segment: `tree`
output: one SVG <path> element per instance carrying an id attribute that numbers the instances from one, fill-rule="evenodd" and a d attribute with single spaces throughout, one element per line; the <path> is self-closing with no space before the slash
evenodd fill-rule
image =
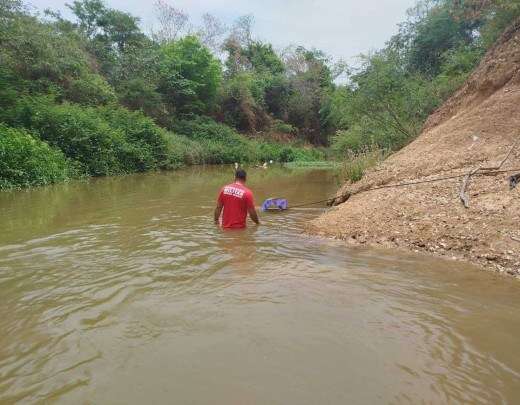
<path id="1" fill-rule="evenodd" d="M 77 0 L 70 4 L 65 4 L 69 8 L 79 21 L 79 27 L 89 39 L 93 39 L 100 31 L 99 22 L 100 18 L 107 12 L 107 10 L 104 4 L 101 0 Z"/>
<path id="2" fill-rule="evenodd" d="M 424 19 L 419 22 L 415 28 L 415 34 L 411 44 L 409 55 L 410 67 L 420 72 L 433 76 L 439 73 L 440 66 L 442 62 L 442 55 L 449 50 L 472 41 L 472 25 L 465 20 L 457 19 L 454 16 L 446 6 L 441 5 L 433 8 Z"/>
<path id="3" fill-rule="evenodd" d="M 223 50 L 227 53 L 227 57 L 225 63 L 225 68 L 226 77 L 230 78 L 241 72 L 246 71 L 249 67 L 249 62 L 246 56 L 244 55 L 242 46 L 240 44 L 236 39 L 230 37 L 226 39 L 223 45 Z"/>
<path id="4" fill-rule="evenodd" d="M 95 72 L 91 72 L 90 57 L 82 42 L 73 34 L 62 32 L 56 24 L 40 22 L 36 17 L 19 12 L 0 22 L 0 31 L 5 31 L 0 44 L 0 57 L 1 65 L 12 79 L 11 84 L 16 85 L 19 91 L 31 93 L 44 93 L 51 94 L 58 100 L 69 100 L 81 103 L 107 103 L 115 99 L 113 91 L 104 78 Z"/>
<path id="5" fill-rule="evenodd" d="M 154 4 L 155 13 L 159 23 L 159 29 L 155 32 L 152 33 L 153 38 L 160 43 L 165 43 L 178 40 L 182 36 L 189 33 L 191 29 L 189 19 L 189 15 L 183 11 L 172 6 L 163 0 L 157 0 Z"/>
<path id="6" fill-rule="evenodd" d="M 247 71 L 252 68 L 251 61 L 248 56 L 246 50 L 252 45 L 252 27 L 254 19 L 251 15 L 246 15 L 238 18 L 232 26 L 230 34 L 223 43 L 222 47 L 227 56 L 225 64 L 227 77 L 231 77 L 241 72 Z"/>
<path id="7" fill-rule="evenodd" d="M 127 48 L 114 63 L 111 76 L 113 85 L 118 93 L 119 101 L 125 106 L 133 110 L 142 110 L 148 115 L 156 119 L 159 123 L 164 124 L 168 121 L 167 116 L 167 111 L 162 99 L 161 95 L 158 91 L 160 71 L 160 63 L 162 56 L 161 48 L 151 40 L 141 41 L 141 44 Z"/>
<path id="8" fill-rule="evenodd" d="M 160 73 L 159 90 L 162 94 L 165 101 L 169 106 L 171 111 L 177 114 L 200 114 L 209 112 L 213 109 L 218 87 L 221 81 L 222 73 L 220 62 L 215 58 L 207 48 L 202 45 L 196 36 L 188 36 L 180 40 L 165 45 L 161 48 L 162 58 L 160 66 Z"/>
<path id="9" fill-rule="evenodd" d="M 273 49 L 271 44 L 263 43 L 259 41 L 245 41 L 243 45 L 237 39 L 230 37 L 225 45 L 228 56 L 226 63 L 226 72 L 227 80 L 221 95 L 221 114 L 228 123 L 244 131 L 256 131 L 266 129 L 272 120 L 268 117 L 269 113 L 278 118 L 286 117 L 288 94 L 288 83 L 285 75 L 285 67 L 282 60 Z"/>
<path id="10" fill-rule="evenodd" d="M 241 131 L 253 132 L 264 129 L 267 126 L 269 119 L 265 111 L 264 98 L 264 86 L 252 72 L 240 72 L 227 80 L 223 87 L 219 102 L 220 114 L 225 122 Z"/>
<path id="11" fill-rule="evenodd" d="M 92 41 L 104 44 L 108 47 L 115 45 L 120 52 L 124 51 L 125 47 L 129 46 L 132 42 L 141 40 L 144 35 L 139 28 L 139 18 L 118 10 L 107 8 L 101 0 L 77 0 L 67 6 L 73 13 L 78 21 L 77 25 L 80 30 Z"/>
<path id="12" fill-rule="evenodd" d="M 117 78 L 113 77 L 117 74 L 117 66 L 124 54 L 133 49 L 140 48 L 150 40 L 142 33 L 139 27 L 139 19 L 127 13 L 105 7 L 104 3 L 99 0 L 77 0 L 71 5 L 67 5 L 75 15 L 77 20 L 77 27 L 80 33 L 84 34 L 87 40 L 87 48 L 96 58 L 101 71 L 112 85 L 117 83 Z"/>
<path id="13" fill-rule="evenodd" d="M 285 67 L 281 59 L 274 51 L 271 44 L 266 44 L 259 41 L 250 42 L 242 52 L 243 55 L 247 60 L 252 70 L 259 74 L 265 73 L 273 75 L 283 74 L 285 71 Z"/>
<path id="14" fill-rule="evenodd" d="M 109 44 L 115 44 L 119 52 L 122 52 L 133 43 L 141 41 L 144 37 L 138 25 L 139 23 L 139 18 L 131 16 L 130 14 L 116 10 L 109 9 L 98 19 L 98 24 L 102 31 L 98 38 L 103 40 Z"/>
<path id="15" fill-rule="evenodd" d="M 265 86 L 264 95 L 264 101 L 268 112 L 276 118 L 284 121 L 288 121 L 288 105 L 291 93 L 291 86 L 289 80 L 284 73 L 278 75 L 270 76 Z"/>
<path id="16" fill-rule="evenodd" d="M 252 28 L 254 23 L 254 19 L 253 15 L 245 15 L 237 18 L 232 26 L 230 38 L 231 39 L 236 42 L 242 47 L 248 46 L 252 41 Z"/>
<path id="17" fill-rule="evenodd" d="M 506 28 L 516 19 L 520 16 L 520 0 L 495 0 L 491 1 L 481 0 L 474 0 L 469 3 L 477 3 L 475 7 L 477 10 L 475 18 L 481 22 L 481 26 L 480 31 L 482 38 L 483 45 L 487 48 L 491 46 Z"/>
<path id="18" fill-rule="evenodd" d="M 222 52 L 222 37 L 227 31 L 227 27 L 223 23 L 210 13 L 204 13 L 202 17 L 203 22 L 201 27 L 197 31 L 197 35 L 202 43 L 214 53 L 218 55 Z"/>
<path id="19" fill-rule="evenodd" d="M 289 123 L 298 128 L 305 138 L 309 141 L 316 144 L 326 144 L 328 140 L 328 134 L 326 129 L 323 125 L 322 109 L 334 87 L 330 68 L 328 67 L 329 59 L 323 52 L 315 49 L 309 50 L 300 46 L 285 54 L 285 60 L 286 68 L 289 74 L 290 94 L 288 101 L 288 117 Z"/>
<path id="20" fill-rule="evenodd" d="M 336 149 L 348 149 L 354 152 L 360 152 L 367 148 L 376 147 L 384 149 L 398 149 L 420 132 L 423 122 L 440 101 L 438 96 L 435 82 L 416 73 L 408 73 L 406 62 L 399 53 L 390 48 L 374 53 L 363 57 L 363 65 L 357 72 L 349 77 L 349 84 L 334 91 L 326 119 L 328 123 L 334 125 L 340 130 L 335 138 Z"/>

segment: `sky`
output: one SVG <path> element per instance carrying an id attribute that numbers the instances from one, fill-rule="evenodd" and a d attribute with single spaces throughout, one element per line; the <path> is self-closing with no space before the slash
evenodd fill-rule
<path id="1" fill-rule="evenodd" d="M 342 59 L 355 65 L 357 55 L 382 48 L 385 43 L 397 30 L 397 24 L 405 19 L 405 11 L 414 4 L 416 0 L 166 0 L 172 5 L 189 13 L 195 26 L 203 13 L 208 12 L 216 16 L 229 26 L 240 15 L 254 14 L 254 38 L 272 43 L 278 50 L 290 45 L 302 45 L 308 48 L 318 48 L 336 60 Z M 153 0 L 104 0 L 109 7 L 129 12 L 141 18 L 143 30 L 148 30 L 154 22 Z M 73 0 L 28 0 L 33 6 L 41 11 L 47 8 L 62 11 L 63 15 L 69 16 L 64 4 Z"/>

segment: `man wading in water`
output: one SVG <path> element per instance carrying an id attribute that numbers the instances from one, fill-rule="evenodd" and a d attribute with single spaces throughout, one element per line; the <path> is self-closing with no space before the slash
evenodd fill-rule
<path id="1" fill-rule="evenodd" d="M 258 215 L 255 208 L 253 194 L 245 185 L 247 175 L 244 170 L 238 169 L 235 173 L 235 182 L 223 187 L 220 192 L 214 214 L 215 224 L 219 224 L 219 219 L 223 209 L 222 222 L 223 229 L 241 229 L 246 227 L 246 221 L 248 212 L 253 222 L 259 225 Z"/>

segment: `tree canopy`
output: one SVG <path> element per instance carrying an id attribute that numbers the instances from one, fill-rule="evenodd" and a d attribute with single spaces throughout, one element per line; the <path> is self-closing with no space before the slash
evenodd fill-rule
<path id="1" fill-rule="evenodd" d="M 253 15 L 241 16 L 228 28 L 212 14 L 205 13 L 199 25 L 192 23 L 189 15 L 162 0 L 157 0 L 154 6 L 158 24 L 145 32 L 138 17 L 109 7 L 101 0 L 75 0 L 69 6 L 74 18 L 66 19 L 59 12 L 47 10 L 43 16 L 36 14 L 21 0 L 0 0 L 0 131 L 14 140 L 0 144 L 9 155 L 8 162 L 25 162 L 26 156 L 12 156 L 18 144 L 28 156 L 49 153 L 49 179 L 64 179 L 71 175 L 100 175 L 174 167 L 182 163 L 245 161 L 268 157 L 283 160 L 316 156 L 316 149 L 300 149 L 300 145 L 329 146 L 340 155 L 356 153 L 373 148 L 392 150 L 401 147 L 418 134 L 426 117 L 462 84 L 487 49 L 510 23 L 520 15 L 520 0 L 419 0 L 384 48 L 360 57 L 360 63 L 350 66 L 341 61 L 335 62 L 321 50 L 296 45 L 280 50 L 255 37 Z M 45 173 L 27 165 L 39 183 L 46 184 Z M 290 139 L 296 146 L 273 144 L 271 139 Z M 10 177 L 26 184 L 28 177 Z M 337 78 L 343 72 L 343 79 L 340 85 Z"/>
<path id="2" fill-rule="evenodd" d="M 218 88 L 222 78 L 222 71 L 220 63 L 207 48 L 203 46 L 196 36 L 188 36 L 177 41 L 165 44 L 161 48 L 161 60 L 159 68 L 159 83 L 158 90 L 163 96 L 165 102 L 174 114 L 202 114 L 210 112 L 213 108 Z"/>

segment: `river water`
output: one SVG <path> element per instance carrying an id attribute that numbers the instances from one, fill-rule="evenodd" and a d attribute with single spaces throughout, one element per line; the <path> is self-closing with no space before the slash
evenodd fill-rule
<path id="1" fill-rule="evenodd" d="M 84 404 L 256 404 L 520 403 L 520 283 L 455 262 L 396 252 L 347 248 L 339 242 L 320 240 L 302 234 L 302 224 L 318 215 L 322 209 L 299 209 L 261 216 L 262 226 L 226 233 L 212 225 L 212 211 L 218 188 L 232 177 L 231 168 L 197 168 L 178 172 L 98 179 L 0 195 L 0 402 Z M 293 204 L 325 198 L 338 187 L 331 172 L 274 168 L 266 171 L 250 169 L 250 184 L 259 205 L 265 197 L 287 197 Z"/>

